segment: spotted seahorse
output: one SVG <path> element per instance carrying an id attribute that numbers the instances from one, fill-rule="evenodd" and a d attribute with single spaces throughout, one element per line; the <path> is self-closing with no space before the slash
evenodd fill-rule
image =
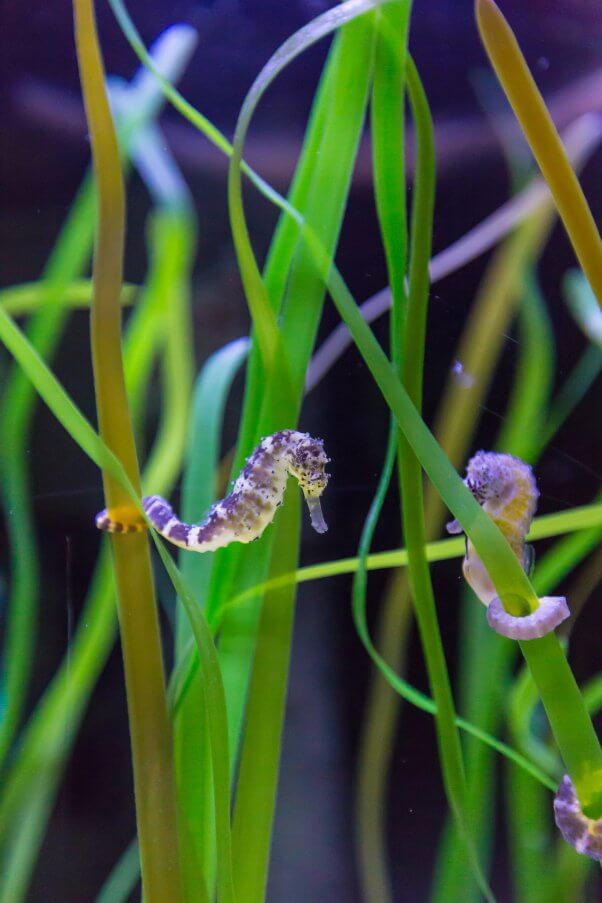
<path id="1" fill-rule="evenodd" d="M 465 483 L 481 506 L 490 516 L 504 535 L 525 570 L 529 572 L 532 565 L 532 548 L 524 542 L 534 516 L 539 495 L 532 469 L 526 463 L 511 455 L 502 453 L 479 451 L 469 460 Z M 478 597 L 485 605 L 489 605 L 497 595 L 496 591 L 487 571 L 470 540 L 467 538 L 463 569 L 465 578 Z M 448 533 L 462 533 L 462 528 L 458 521 L 452 521 L 447 526 Z"/>
<path id="2" fill-rule="evenodd" d="M 144 511 L 156 530 L 169 541 L 180 547 L 200 552 L 213 551 L 234 542 L 248 543 L 260 537 L 273 518 L 277 508 L 282 504 L 288 473 L 296 478 L 302 490 L 309 509 L 312 526 L 320 534 L 327 530 L 320 503 L 320 497 L 325 489 L 329 478 L 325 468 L 330 459 L 325 454 L 322 440 L 294 430 L 283 430 L 263 439 L 247 460 L 246 464 L 228 496 L 214 504 L 203 521 L 198 524 L 182 523 L 166 500 L 158 495 L 143 498 Z M 118 533 L 135 532 L 146 529 L 142 519 L 131 524 L 119 518 L 119 512 L 105 509 L 96 516 L 96 526 L 101 530 Z"/>

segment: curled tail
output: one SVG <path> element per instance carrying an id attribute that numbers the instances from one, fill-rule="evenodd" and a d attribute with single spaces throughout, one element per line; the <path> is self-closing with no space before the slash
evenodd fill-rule
<path id="1" fill-rule="evenodd" d="M 181 522 L 175 514 L 172 507 L 163 497 L 157 495 L 143 497 L 143 509 L 157 531 L 166 538 L 187 548 L 191 531 L 198 531 L 199 527 Z M 96 516 L 96 525 L 98 529 L 111 533 L 131 533 L 140 532 L 147 528 L 143 520 L 133 522 L 122 517 L 122 509 L 105 509 Z"/>
<path id="2" fill-rule="evenodd" d="M 127 514 L 125 509 L 103 509 L 96 517 L 95 523 L 97 528 L 103 531 L 111 533 L 130 533 L 141 532 L 146 529 L 146 523 L 141 519 L 131 522 L 131 509 L 128 509 Z M 160 496 L 148 496 L 143 499 L 143 507 L 146 514 L 154 525 L 158 532 L 162 532 L 170 519 L 176 519 L 172 508 L 166 500 Z"/>
<path id="3" fill-rule="evenodd" d="M 112 509 L 110 514 L 108 509 L 104 509 L 96 516 L 95 521 L 96 527 L 104 532 L 115 533 L 132 533 L 141 532 L 146 528 L 146 524 L 141 520 L 131 522 L 131 509 L 126 510 L 118 508 Z"/>

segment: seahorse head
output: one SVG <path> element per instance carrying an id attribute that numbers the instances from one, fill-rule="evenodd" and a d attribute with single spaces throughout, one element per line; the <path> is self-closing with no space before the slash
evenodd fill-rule
<path id="1" fill-rule="evenodd" d="M 481 505 L 489 501 L 493 502 L 502 501 L 514 490 L 516 467 L 521 462 L 509 455 L 492 452 L 479 451 L 468 461 L 465 483 L 477 500 Z"/>
<path id="2" fill-rule="evenodd" d="M 289 471 L 297 480 L 302 490 L 310 512 L 312 525 L 316 531 L 322 533 L 328 529 L 323 517 L 319 500 L 327 485 L 330 476 L 326 471 L 326 466 L 330 460 L 325 453 L 322 440 L 313 438 L 307 434 L 298 433 L 295 442 L 291 444 L 290 454 Z"/>
<path id="3" fill-rule="evenodd" d="M 532 469 L 528 464 L 509 454 L 493 452 L 479 451 L 468 462 L 465 483 L 476 499 L 502 532 L 527 571 L 532 561 L 530 550 L 525 541 L 535 510 L 539 494 Z M 462 570 L 467 581 L 484 604 L 488 606 L 496 595 L 495 586 L 469 538 Z M 447 532 L 454 534 L 463 532 L 462 524 L 455 520 L 447 524 Z"/>
<path id="4" fill-rule="evenodd" d="M 493 452 L 479 451 L 469 460 L 465 483 L 480 504 L 493 515 L 505 511 L 509 513 L 512 504 L 513 516 L 525 522 L 525 530 L 529 526 L 539 494 L 531 468 L 526 463 L 511 455 Z"/>

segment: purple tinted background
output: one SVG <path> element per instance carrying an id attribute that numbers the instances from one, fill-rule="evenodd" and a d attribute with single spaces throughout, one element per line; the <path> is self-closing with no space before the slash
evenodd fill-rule
<path id="1" fill-rule="evenodd" d="M 351 626 L 347 578 L 303 587 L 300 596 L 269 899 L 289 903 L 355 901 L 358 893 L 352 858 L 351 800 L 355 746 L 370 667 Z M 1 12 L 4 37 L 0 86 L 4 124 L 0 137 L 2 284 L 36 278 L 71 202 L 88 158 L 68 4 L 47 0 L 43 5 L 5 4 Z M 59 797 L 29 899 L 90 900 L 134 831 L 126 714 L 119 653 L 115 650 L 96 690 Z M 486 65 L 473 22 L 471 2 L 416 3 L 411 41 L 435 114 L 440 171 L 434 243 L 439 251 L 507 198 L 508 182 L 501 155 L 475 97 L 470 76 Z M 31 452 L 44 581 L 39 648 L 32 704 L 64 653 L 71 620 L 78 617 L 97 546 L 92 516 L 101 505 L 100 481 L 45 410 L 39 409 Z M 271 52 L 296 28 L 332 4 L 316 1 L 280 3 L 275 0 L 151 3 L 136 1 L 128 5 L 147 45 L 167 26 L 179 20 L 198 27 L 202 43 L 182 83 L 183 93 L 230 136 L 246 89 Z M 330 532 L 323 538 L 306 531 L 302 557 L 308 562 L 352 554 L 376 483 L 386 437 L 386 412 L 357 354 L 351 350 L 305 406 L 303 425 L 326 439 L 334 476 L 324 504 Z M 198 362 L 221 344 L 246 332 L 248 320 L 235 265 L 227 221 L 224 159 L 170 110 L 161 121 L 197 200 L 200 232 L 194 295 Z M 602 19 L 596 0 L 540 2 L 503 4 L 540 83 L 563 123 L 586 109 L 600 109 Z M 432 853 L 445 811 L 431 718 L 405 707 L 392 776 L 390 804 L 391 849 L 398 901 L 426 900 L 431 875 Z M 293 168 L 325 50 L 325 43 L 297 61 L 264 99 L 249 141 L 249 157 L 265 177 L 283 189 Z M 559 436 L 539 467 L 542 512 L 587 502 L 595 490 L 599 429 L 591 395 Z M 367 297 L 386 283 L 371 194 L 369 147 L 363 144 L 337 260 L 359 299 Z M 430 310 L 425 409 L 430 418 L 449 370 L 453 349 L 484 264 L 482 259 L 435 288 Z M 583 344 L 562 304 L 557 282 L 574 258 L 558 228 L 543 258 L 541 276 L 559 337 L 557 380 L 561 380 L 577 358 Z M 93 417 L 86 318 L 76 313 L 57 358 L 56 369 L 80 405 Z M 144 228 L 149 199 L 135 176 L 129 186 L 127 278 L 141 280 L 145 269 Z M 509 336 L 497 381 L 486 407 L 475 447 L 490 446 L 499 427 L 516 358 L 515 337 Z M 97 3 L 107 71 L 130 78 L 137 65 L 105 2 Z M 433 569 L 449 660 L 453 667 L 456 629 L 457 564 Z M 581 679 L 597 664 L 596 615 L 589 610 L 576 637 L 575 663 Z M 248 192 L 248 212 L 256 248 L 265 250 L 275 218 L 263 200 Z M 378 548 L 391 548 L 400 540 L 395 502 L 389 502 L 377 535 Z M 595 213 L 601 210 L 600 153 L 587 167 L 582 180 Z M 501 899 L 510 899 L 501 842 L 496 855 L 496 879 Z M 426 687 L 420 651 L 413 643 L 409 679 Z M 385 579 L 377 574 L 370 582 L 371 618 Z M 337 322 L 326 304 L 322 336 Z M 226 428 L 229 442 L 235 435 L 233 414 Z"/>

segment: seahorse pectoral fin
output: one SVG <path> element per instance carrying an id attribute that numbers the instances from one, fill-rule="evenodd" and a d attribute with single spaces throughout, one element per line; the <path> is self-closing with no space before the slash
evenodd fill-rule
<path id="1" fill-rule="evenodd" d="M 309 510 L 312 527 L 320 534 L 327 532 L 328 528 L 324 518 L 319 497 L 307 495 L 305 497 Z"/>
<path id="2" fill-rule="evenodd" d="M 522 557 L 523 569 L 530 578 L 533 573 L 535 564 L 535 551 L 533 545 L 529 544 L 525 544 L 523 550 Z"/>

